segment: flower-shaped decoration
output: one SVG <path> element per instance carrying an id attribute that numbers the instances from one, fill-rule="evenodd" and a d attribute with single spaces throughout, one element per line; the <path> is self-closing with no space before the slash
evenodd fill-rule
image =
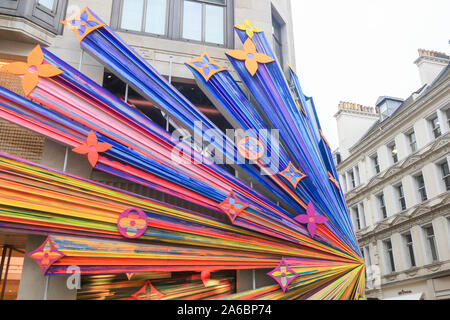
<path id="1" fill-rule="evenodd" d="M 98 161 L 99 153 L 107 151 L 112 148 L 112 145 L 107 143 L 98 143 L 98 139 L 93 130 L 88 135 L 86 143 L 80 146 L 73 149 L 72 151 L 79 154 L 88 154 L 88 159 L 93 168 L 95 167 Z"/>
<path id="2" fill-rule="evenodd" d="M 23 75 L 22 84 L 23 89 L 27 97 L 31 93 L 38 84 L 40 77 L 48 78 L 56 76 L 64 72 L 52 65 L 44 62 L 44 56 L 41 47 L 38 45 L 32 50 L 27 59 L 27 62 L 14 62 L 6 65 L 2 67 L 2 70 L 17 75 Z"/>
<path id="3" fill-rule="evenodd" d="M 77 16 L 70 20 L 66 20 L 61 22 L 63 24 L 69 27 L 76 35 L 80 42 L 90 33 L 95 30 L 106 25 L 97 19 L 96 19 L 90 11 L 86 6 Z"/>
<path id="4" fill-rule="evenodd" d="M 48 237 L 45 242 L 36 250 L 27 254 L 31 258 L 37 262 L 41 269 L 44 274 L 45 274 L 52 264 L 53 264 L 66 255 L 58 251 L 56 247 Z"/>
<path id="5" fill-rule="evenodd" d="M 248 160 L 255 161 L 259 160 L 264 154 L 265 149 L 264 148 L 263 144 L 258 140 L 252 137 L 248 137 L 244 138 L 239 142 L 237 146 L 238 150 L 242 157 L 243 157 Z"/>
<path id="6" fill-rule="evenodd" d="M 275 61 L 274 59 L 262 53 L 258 53 L 256 50 L 256 46 L 250 38 L 245 41 L 243 48 L 245 50 L 233 50 L 226 52 L 226 54 L 237 60 L 245 61 L 245 66 L 249 73 L 253 76 L 255 75 L 258 69 L 258 63 L 265 64 Z"/>
<path id="7" fill-rule="evenodd" d="M 165 295 L 160 292 L 154 287 L 150 281 L 146 281 L 148 282 L 138 291 L 131 296 L 132 297 L 138 300 L 158 300 L 162 299 Z"/>
<path id="8" fill-rule="evenodd" d="M 270 276 L 271 276 L 274 280 L 278 282 L 284 293 L 285 293 L 289 285 L 293 280 L 299 276 L 295 271 L 291 269 L 284 258 L 283 257 L 280 263 L 277 268 L 266 274 Z"/>
<path id="9" fill-rule="evenodd" d="M 302 224 L 307 224 L 307 228 L 309 233 L 310 233 L 311 237 L 314 237 L 316 233 L 317 225 L 326 223 L 329 219 L 317 213 L 315 208 L 312 202 L 311 201 L 308 205 L 307 210 L 307 214 L 305 215 L 300 215 L 295 218 L 296 221 Z"/>
<path id="10" fill-rule="evenodd" d="M 220 206 L 223 210 L 229 217 L 233 224 L 235 220 L 248 206 L 246 205 L 237 198 L 233 190 L 231 192 L 224 202 L 221 203 Z"/>
<path id="11" fill-rule="evenodd" d="M 254 33 L 259 33 L 264 31 L 254 26 L 253 26 L 248 19 L 246 19 L 243 25 L 235 25 L 235 29 L 236 28 L 242 31 L 245 31 L 247 35 L 250 39 L 252 39 L 254 35 Z"/>
<path id="12" fill-rule="evenodd" d="M 199 72 L 204 78 L 207 82 L 208 82 L 211 77 L 216 74 L 222 71 L 226 70 L 227 69 L 219 65 L 205 52 L 200 57 L 192 61 L 188 62 L 185 63 L 190 66 Z"/>
<path id="13" fill-rule="evenodd" d="M 338 182 L 330 172 L 328 172 L 329 178 L 330 181 L 335 185 L 338 190 L 340 190 L 339 182 Z"/>
<path id="14" fill-rule="evenodd" d="M 320 134 L 323 140 L 330 150 L 331 150 L 331 148 L 327 140 L 324 135 L 322 130 L 320 130 Z"/>
<path id="15" fill-rule="evenodd" d="M 290 162 L 287 168 L 283 171 L 279 173 L 281 175 L 289 181 L 295 189 L 300 181 L 305 178 L 306 178 L 306 175 L 302 172 L 296 169 L 292 163 Z"/>
<path id="16" fill-rule="evenodd" d="M 148 218 L 144 211 L 140 209 L 134 208 L 130 208 L 121 213 L 118 219 L 117 223 L 120 234 L 126 238 L 135 239 L 141 236 L 146 232 L 148 225 Z"/>

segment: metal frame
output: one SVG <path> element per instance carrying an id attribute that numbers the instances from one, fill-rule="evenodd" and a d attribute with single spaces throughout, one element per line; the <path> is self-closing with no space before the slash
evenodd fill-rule
<path id="1" fill-rule="evenodd" d="M 11 260 L 12 251 L 15 251 L 24 254 L 26 253 L 13 247 L 8 245 L 6 245 L 2 247 L 2 254 L 0 262 L 0 283 L 2 283 L 2 285 L 0 293 L 0 300 L 4 300 L 5 291 L 6 287 L 9 270 L 9 268 Z M 6 263 L 5 277 L 3 280 L 3 270 L 5 266 L 5 261 L 8 261 Z M 7 260 L 6 260 L 6 256 L 8 256 Z M 10 251 L 7 253 L 8 249 Z"/>

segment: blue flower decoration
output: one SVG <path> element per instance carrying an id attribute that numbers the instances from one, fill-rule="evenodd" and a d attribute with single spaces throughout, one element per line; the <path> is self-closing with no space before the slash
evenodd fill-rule
<path id="1" fill-rule="evenodd" d="M 306 177 L 306 175 L 300 171 L 296 169 L 292 163 L 290 162 L 288 167 L 282 172 L 278 173 L 281 175 L 285 178 L 291 183 L 294 188 L 296 188 L 299 182 Z"/>

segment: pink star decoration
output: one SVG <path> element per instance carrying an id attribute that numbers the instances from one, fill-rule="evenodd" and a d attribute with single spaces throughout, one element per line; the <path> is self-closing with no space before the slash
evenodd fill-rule
<path id="1" fill-rule="evenodd" d="M 232 222 L 233 223 L 234 223 L 236 218 L 247 208 L 248 208 L 248 205 L 246 205 L 237 198 L 234 192 L 235 191 L 231 191 L 229 195 L 225 200 L 225 201 L 220 204 L 220 206 L 222 209 L 228 216 Z"/>
<path id="2" fill-rule="evenodd" d="M 138 291 L 131 296 L 132 297 L 138 300 L 161 300 L 161 299 L 166 296 L 160 292 L 154 287 L 150 281 L 146 281 L 148 282 Z"/>
<path id="3" fill-rule="evenodd" d="M 300 215 L 295 218 L 296 221 L 302 224 L 307 224 L 307 228 L 309 233 L 310 233 L 311 237 L 314 237 L 316 233 L 316 229 L 318 224 L 323 224 L 327 222 L 328 220 L 329 219 L 317 213 L 315 208 L 312 202 L 311 201 L 308 205 L 307 210 L 307 214 L 305 215 Z"/>
<path id="4" fill-rule="evenodd" d="M 47 238 L 45 242 L 36 250 L 27 254 L 31 258 L 37 262 L 41 269 L 44 275 L 50 267 L 52 265 L 66 255 L 57 250 L 56 246 L 51 242 L 50 238 Z"/>
<path id="5" fill-rule="evenodd" d="M 102 142 L 98 144 L 98 139 L 93 130 L 88 135 L 86 143 L 79 146 L 73 149 L 72 151 L 79 154 L 88 154 L 88 159 L 93 168 L 98 163 L 99 153 L 105 152 L 112 148 L 112 145 Z"/>
<path id="6" fill-rule="evenodd" d="M 288 264 L 284 258 L 283 257 L 279 265 L 275 269 L 268 273 L 266 274 L 272 277 L 275 281 L 277 281 L 284 293 L 286 293 L 286 291 L 290 283 L 299 276 L 295 271 L 290 268 Z"/>

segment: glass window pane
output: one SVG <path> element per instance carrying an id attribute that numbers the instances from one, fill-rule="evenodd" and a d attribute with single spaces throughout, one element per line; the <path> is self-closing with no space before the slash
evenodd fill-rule
<path id="1" fill-rule="evenodd" d="M 189 1 L 184 1 L 183 27 L 183 38 L 188 39 L 200 41 L 202 40 L 202 5 L 203 4 Z"/>
<path id="2" fill-rule="evenodd" d="M 207 42 L 219 44 L 224 44 L 224 8 L 218 6 L 206 5 L 205 30 L 205 41 Z"/>
<path id="3" fill-rule="evenodd" d="M 148 0 L 147 6 L 146 19 L 145 31 L 150 33 L 162 35 L 166 34 L 166 18 L 167 4 L 167 0 Z"/>
<path id="4" fill-rule="evenodd" d="M 47 7 L 48 9 L 53 10 L 54 4 L 54 0 L 39 0 L 38 3 L 43 6 Z"/>
<path id="5" fill-rule="evenodd" d="M 137 31 L 141 31 L 142 29 L 143 8 L 144 4 L 144 0 L 123 0 L 122 16 L 121 27 L 123 29 Z"/>

